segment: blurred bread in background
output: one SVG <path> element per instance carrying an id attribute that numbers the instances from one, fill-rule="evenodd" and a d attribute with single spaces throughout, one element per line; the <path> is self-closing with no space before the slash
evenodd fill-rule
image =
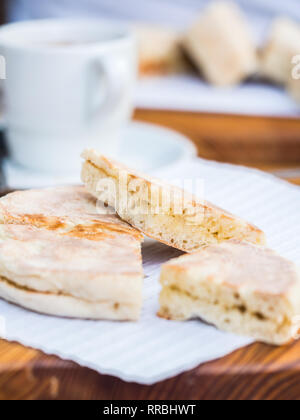
<path id="1" fill-rule="evenodd" d="M 272 25 L 269 38 L 262 52 L 261 59 L 261 74 L 265 77 L 276 83 L 286 85 L 291 78 L 291 74 L 293 67 L 292 59 L 294 55 L 300 54 L 300 25 L 292 20 L 284 18 L 277 18 Z"/>
<path id="2" fill-rule="evenodd" d="M 145 24 L 133 24 L 133 30 L 137 38 L 139 54 L 139 72 L 140 76 L 166 75 L 175 73 L 179 73 L 188 71 L 189 64 L 185 59 L 180 43 L 181 35 L 174 30 L 157 25 Z"/>
<path id="3" fill-rule="evenodd" d="M 249 23 L 239 6 L 233 2 L 225 0 L 217 0 L 211 2 L 190 27 L 183 33 L 163 26 L 145 23 L 134 24 L 132 28 L 137 38 L 139 50 L 139 73 L 140 77 L 151 76 L 165 76 L 176 74 L 198 73 L 199 77 L 205 78 L 210 84 L 221 87 L 238 85 L 250 77 L 256 74 L 269 81 L 285 87 L 287 91 L 296 101 L 300 102 L 299 82 L 291 75 L 296 64 L 292 63 L 292 58 L 300 54 L 300 24 L 292 19 L 278 17 L 273 21 L 268 39 L 260 52 L 252 36 Z"/>
<path id="4" fill-rule="evenodd" d="M 256 72 L 258 67 L 257 53 L 255 44 L 247 24 L 246 20 L 237 5 L 233 3 L 225 1 L 213 2 L 186 32 L 183 43 L 185 49 L 200 71 L 210 83 L 221 86 L 232 85 L 239 83 Z"/>

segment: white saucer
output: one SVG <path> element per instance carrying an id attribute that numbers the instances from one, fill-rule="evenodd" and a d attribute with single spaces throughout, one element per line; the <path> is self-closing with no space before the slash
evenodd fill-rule
<path id="1" fill-rule="evenodd" d="M 174 131 L 151 124 L 133 122 L 125 129 L 119 155 L 119 159 L 124 163 L 146 173 L 153 173 L 197 156 L 196 148 L 190 140 Z M 76 174 L 57 176 L 54 174 L 35 172 L 14 164 L 10 159 L 4 162 L 3 168 L 6 178 L 7 187 L 12 189 L 38 188 L 60 184 L 72 184 L 80 182 L 80 167 Z"/>

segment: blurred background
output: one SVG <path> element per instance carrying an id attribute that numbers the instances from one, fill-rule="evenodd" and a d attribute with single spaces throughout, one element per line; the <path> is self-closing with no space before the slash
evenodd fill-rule
<path id="1" fill-rule="evenodd" d="M 97 17 L 130 23 L 139 41 L 139 80 L 137 84 L 134 101 L 135 111 L 133 119 L 174 129 L 191 139 L 200 157 L 204 158 L 256 167 L 297 183 L 300 179 L 300 92 L 299 83 L 291 85 L 288 81 L 278 78 L 278 74 L 267 69 L 275 59 L 281 60 L 281 54 L 298 41 L 294 35 L 299 30 L 300 41 L 300 0 L 235 0 L 235 4 L 239 7 L 244 19 L 237 28 L 246 26 L 253 40 L 253 45 L 259 57 L 265 56 L 266 65 L 264 70 L 250 71 L 228 83 L 209 74 L 209 65 L 205 63 L 206 51 L 198 52 L 193 42 L 198 37 L 201 46 L 201 36 L 206 36 L 195 28 L 195 23 L 203 17 L 212 4 L 213 0 L 16 0 L 8 0 L 0 5 L 0 23 L 43 18 L 72 17 Z M 283 18 L 289 20 L 274 30 L 274 22 Z M 273 57 L 267 57 L 271 49 L 275 50 Z M 281 64 L 274 63 L 273 68 Z"/>
<path id="2" fill-rule="evenodd" d="M 196 14 L 209 4 L 212 0 L 42 0 L 6 0 L 8 19 L 14 21 L 41 18 L 56 17 L 93 16 L 97 15 L 107 18 L 117 18 L 128 21 L 140 21 L 170 25 L 179 28 L 184 28 L 194 19 Z M 235 0 L 252 19 L 259 23 L 259 27 L 263 27 L 267 24 L 269 20 L 279 15 L 284 14 L 296 19 L 300 20 L 300 6 L 298 0 L 285 0 L 284 2 L 277 0 Z"/>

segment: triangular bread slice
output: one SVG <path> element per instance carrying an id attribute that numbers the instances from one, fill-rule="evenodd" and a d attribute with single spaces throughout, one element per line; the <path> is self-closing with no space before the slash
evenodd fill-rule
<path id="1" fill-rule="evenodd" d="M 83 154 L 84 162 L 82 170 L 82 180 L 91 194 L 114 208 L 121 218 L 148 236 L 168 245 L 187 252 L 195 252 L 206 244 L 217 243 L 231 239 L 245 240 L 257 244 L 265 244 L 265 234 L 256 227 L 206 201 L 197 198 L 178 188 L 163 183 L 158 180 L 140 174 L 119 163 L 105 157 L 93 150 L 86 150 Z"/>
<path id="2" fill-rule="evenodd" d="M 260 55 L 260 71 L 263 77 L 282 85 L 287 85 L 290 80 L 293 80 L 293 68 L 298 63 L 297 58 L 300 52 L 300 26 L 298 21 L 285 17 L 278 17 L 273 20 L 267 42 L 263 48 Z M 293 62 L 296 56 L 296 61 L 294 64 Z M 296 76 L 295 80 L 299 80 Z"/>
<path id="3" fill-rule="evenodd" d="M 110 210 L 100 205 L 102 214 L 98 214 L 95 198 L 85 191 L 84 187 L 63 187 L 41 190 L 32 190 L 13 193 L 0 200 L 0 285 L 0 296 L 23 307 L 52 315 L 117 320 L 138 320 L 142 304 L 142 290 L 143 274 L 141 250 L 142 235 L 137 231 L 114 215 L 103 213 Z"/>
<path id="4" fill-rule="evenodd" d="M 161 277 L 162 291 L 160 297 L 160 316 L 172 320 L 186 320 L 199 317 L 223 330 L 252 337 L 259 341 L 279 345 L 284 344 L 296 338 L 300 327 L 300 271 L 294 264 L 279 256 L 273 251 L 266 248 L 236 241 L 231 241 L 217 245 L 211 245 L 192 255 L 184 255 L 165 264 L 162 268 Z"/>
<path id="5" fill-rule="evenodd" d="M 257 72 L 258 64 L 256 46 L 246 19 L 237 4 L 231 1 L 226 1 L 211 1 L 205 9 L 201 11 L 201 14 L 187 30 L 183 37 L 182 44 L 184 49 L 196 66 L 201 74 L 211 83 L 217 86 L 225 86 L 236 85 Z"/>

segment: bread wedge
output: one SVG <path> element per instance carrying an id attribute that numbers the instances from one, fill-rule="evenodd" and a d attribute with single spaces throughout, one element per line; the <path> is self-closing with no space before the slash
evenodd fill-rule
<path id="1" fill-rule="evenodd" d="M 183 39 L 183 45 L 186 51 L 199 70 L 210 83 L 219 86 L 228 86 L 237 84 L 258 71 L 258 63 L 256 47 L 246 20 L 236 4 L 228 1 L 213 1 L 208 7 L 187 31 Z"/>
<path id="2" fill-rule="evenodd" d="M 140 76 L 162 76 L 171 74 L 182 73 L 189 70 L 189 66 L 185 59 L 181 46 L 181 35 L 172 29 L 156 25 L 141 23 L 142 24 L 137 24 L 132 27 L 133 31 L 136 36 L 138 42 L 139 60 L 139 72 Z"/>
<path id="3" fill-rule="evenodd" d="M 261 74 L 268 79 L 279 84 L 287 85 L 291 79 L 294 65 L 293 62 L 293 57 L 300 54 L 300 24 L 290 19 L 284 18 L 276 18 L 271 27 L 270 34 L 267 43 L 262 51 L 260 64 L 261 70 Z"/>
<path id="4" fill-rule="evenodd" d="M 279 256 L 274 252 L 266 248 L 236 241 L 230 241 L 222 244 L 208 246 L 198 253 L 183 256 L 166 263 L 162 268 L 160 281 L 162 286 L 159 315 L 170 320 L 184 320 L 199 318 L 225 331 L 252 337 L 259 341 L 276 345 L 283 345 L 296 338 L 300 325 L 300 270 L 292 263 Z"/>
<path id="5" fill-rule="evenodd" d="M 119 163 L 105 157 L 93 150 L 86 150 L 83 154 L 84 162 L 82 170 L 82 179 L 88 191 L 100 200 L 115 208 L 118 215 L 124 220 L 148 236 L 168 245 L 186 252 L 195 252 L 205 245 L 213 243 L 217 243 L 231 239 L 238 239 L 260 244 L 265 244 L 265 234 L 256 227 L 225 211 L 178 188 L 163 183 L 158 180 L 140 174 Z"/>

